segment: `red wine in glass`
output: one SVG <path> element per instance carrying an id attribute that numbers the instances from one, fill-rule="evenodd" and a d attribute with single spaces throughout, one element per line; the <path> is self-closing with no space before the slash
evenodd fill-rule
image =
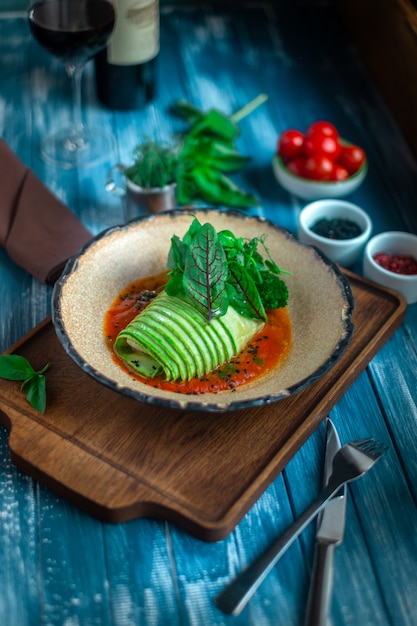
<path id="1" fill-rule="evenodd" d="M 69 76 L 73 83 L 74 107 L 74 122 L 71 128 L 62 130 L 43 139 L 41 143 L 41 153 L 46 161 L 65 167 L 74 167 L 94 164 L 109 156 L 113 143 L 113 138 L 104 136 L 101 131 L 92 131 L 81 123 L 81 75 L 86 62 L 105 47 L 113 29 L 115 20 L 114 8 L 109 0 L 39 0 L 29 7 L 28 17 L 31 31 L 37 41 L 51 54 L 61 59 Z"/>

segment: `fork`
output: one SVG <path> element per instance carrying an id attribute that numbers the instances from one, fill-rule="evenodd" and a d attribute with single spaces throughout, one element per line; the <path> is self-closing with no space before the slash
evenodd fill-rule
<path id="1" fill-rule="evenodd" d="M 277 562 L 298 536 L 315 517 L 340 487 L 364 475 L 386 451 L 388 447 L 372 438 L 367 438 L 348 443 L 340 448 L 334 458 L 332 471 L 327 486 L 322 489 L 318 497 L 296 521 L 262 553 L 225 588 L 215 599 L 216 606 L 224 612 L 236 615 L 240 613 Z"/>

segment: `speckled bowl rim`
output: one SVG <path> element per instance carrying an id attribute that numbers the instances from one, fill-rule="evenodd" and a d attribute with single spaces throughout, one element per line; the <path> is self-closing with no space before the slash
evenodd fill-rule
<path id="1" fill-rule="evenodd" d="M 352 315 L 354 301 L 349 281 L 336 265 L 314 246 L 302 243 L 288 231 L 261 217 L 248 216 L 239 212 L 199 208 L 194 210 L 178 209 L 140 218 L 123 225 L 109 228 L 96 236 L 82 248 L 79 254 L 69 260 L 60 278 L 54 286 L 52 298 L 52 319 L 57 336 L 66 352 L 82 370 L 104 385 L 117 392 L 145 403 L 158 405 L 174 409 L 216 412 L 237 410 L 270 404 L 293 395 L 303 390 L 319 379 L 330 370 L 343 354 L 349 343 L 353 332 Z M 326 356 L 312 371 L 282 388 L 277 381 L 277 388 L 271 391 L 271 387 L 282 366 L 263 377 L 260 383 L 250 383 L 231 391 L 205 394 L 200 396 L 161 391 L 135 381 L 119 368 L 126 380 L 121 383 L 116 377 L 106 375 L 92 362 L 91 355 L 82 355 L 83 347 L 77 348 L 77 341 L 81 340 L 71 331 L 73 304 L 70 297 L 73 286 L 82 290 L 83 266 L 95 254 L 100 254 L 100 249 L 112 242 L 112 238 L 132 236 L 136 228 L 139 234 L 144 230 L 157 226 L 159 219 L 161 224 L 172 221 L 172 231 L 165 246 L 167 253 L 171 236 L 176 233 L 175 222 L 187 218 L 190 224 L 193 215 L 202 221 L 214 222 L 220 218 L 222 228 L 229 228 L 239 234 L 237 225 L 254 233 L 262 234 L 266 230 L 269 236 L 277 238 L 275 243 L 285 244 L 292 253 L 301 252 L 308 264 L 312 263 L 316 270 L 329 285 L 337 305 L 332 317 L 338 336 L 329 350 L 325 345 Z M 99 319 L 94 329 L 96 333 L 100 332 L 104 344 L 103 319 Z M 126 282 L 108 297 L 110 303 L 130 281 Z M 289 308 L 291 316 L 291 307 L 300 314 L 301 304 L 293 303 Z M 113 360 L 106 345 L 108 360 Z M 286 361 L 291 359 L 291 352 Z"/>

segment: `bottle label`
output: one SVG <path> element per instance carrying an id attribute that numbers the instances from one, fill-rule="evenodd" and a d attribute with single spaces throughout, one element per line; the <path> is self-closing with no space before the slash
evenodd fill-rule
<path id="1" fill-rule="evenodd" d="M 117 65 L 132 65 L 145 62 L 155 57 L 159 51 L 159 0 L 113 0 L 116 10 L 116 23 L 107 48 L 107 57 L 109 63 Z"/>

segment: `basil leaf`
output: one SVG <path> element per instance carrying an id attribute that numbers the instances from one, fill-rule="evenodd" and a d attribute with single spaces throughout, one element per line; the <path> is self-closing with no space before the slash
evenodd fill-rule
<path id="1" fill-rule="evenodd" d="M 25 389 L 26 393 L 26 397 L 29 403 L 37 410 L 42 414 L 45 412 L 46 406 L 46 382 L 44 374 L 36 374 L 27 384 Z"/>
<path id="2" fill-rule="evenodd" d="M 17 355 L 0 355 L 0 377 L 9 380 L 18 380 L 23 381 L 19 389 L 25 392 L 27 399 L 34 408 L 44 414 L 46 407 L 46 383 L 44 373 L 48 368 L 49 364 L 45 365 L 40 371 L 36 372 L 30 364 L 24 357 Z"/>
<path id="3" fill-rule="evenodd" d="M 204 313 L 209 324 L 213 317 L 223 315 L 227 310 L 229 304 L 225 286 L 227 278 L 227 262 L 223 247 L 218 240 L 216 231 L 212 225 L 207 223 L 201 226 L 186 251 L 184 275 L 184 287 L 186 295 L 191 298 Z"/>
<path id="4" fill-rule="evenodd" d="M 25 380 L 32 377 L 35 373 L 35 371 L 30 364 L 24 357 L 17 355 L 0 355 L 0 377 L 9 380 Z"/>
<path id="5" fill-rule="evenodd" d="M 188 131 L 189 137 L 194 137 L 206 134 L 213 134 L 227 140 L 232 140 L 236 138 L 239 133 L 239 130 L 236 124 L 229 118 L 220 112 L 214 109 L 211 109 L 195 122 L 192 128 Z"/>
<path id="6" fill-rule="evenodd" d="M 185 101 L 181 100 L 177 102 L 176 106 L 178 113 L 184 117 L 190 124 L 193 124 L 199 120 L 205 114 L 193 105 Z"/>

